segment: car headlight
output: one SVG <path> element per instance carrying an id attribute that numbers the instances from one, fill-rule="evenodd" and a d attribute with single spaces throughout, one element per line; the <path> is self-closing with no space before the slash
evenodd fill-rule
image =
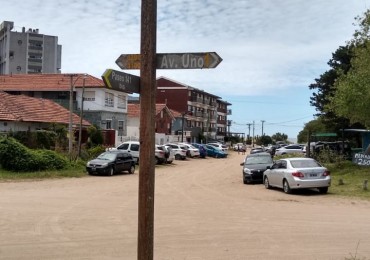
<path id="1" fill-rule="evenodd" d="M 108 165 L 108 163 L 105 163 L 100 166 L 102 167 L 107 167 Z"/>
<path id="2" fill-rule="evenodd" d="M 251 173 L 250 169 L 246 168 L 244 168 L 244 173 L 247 174 L 251 174 Z"/>
<path id="3" fill-rule="evenodd" d="M 86 166 L 89 167 L 90 166 L 90 162 L 87 162 Z"/>

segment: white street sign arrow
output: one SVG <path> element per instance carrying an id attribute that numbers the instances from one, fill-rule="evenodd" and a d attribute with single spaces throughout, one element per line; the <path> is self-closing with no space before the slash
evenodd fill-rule
<path id="1" fill-rule="evenodd" d="M 156 56 L 156 69 L 204 69 L 213 68 L 217 67 L 220 62 L 221 64 L 222 58 L 215 52 L 205 52 L 203 53 L 158 53 Z M 123 54 L 116 60 L 116 64 L 122 69 L 140 69 L 140 61 L 141 59 L 140 54 Z"/>

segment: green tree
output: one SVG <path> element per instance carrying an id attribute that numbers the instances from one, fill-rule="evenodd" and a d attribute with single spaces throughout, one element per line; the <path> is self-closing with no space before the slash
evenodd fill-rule
<path id="1" fill-rule="evenodd" d="M 364 100 L 368 99 L 366 88 L 361 84 L 368 84 L 364 79 L 368 75 L 363 75 L 362 79 L 359 79 L 362 72 L 358 71 L 359 63 L 362 66 L 368 66 L 369 55 L 367 54 L 363 57 L 359 58 L 369 48 L 368 44 L 370 33 L 370 12 L 368 9 L 362 17 L 358 15 L 355 19 L 359 28 L 360 29 L 356 29 L 352 40 L 349 41 L 346 46 L 341 46 L 332 55 L 332 59 L 327 63 L 331 68 L 320 76 L 309 88 L 315 91 L 310 99 L 310 104 L 315 107 L 317 112 L 316 116 L 321 117 L 323 123 L 327 129 L 337 132 L 341 129 L 354 127 L 355 123 L 359 128 L 363 128 L 366 123 L 363 116 L 365 114 L 369 114 L 366 109 L 370 105 L 363 104 Z M 353 104 L 355 105 L 352 107 L 348 105 Z"/>
<path id="2" fill-rule="evenodd" d="M 264 135 L 262 136 L 257 139 L 257 144 L 265 146 L 269 145 L 267 144 L 272 144 L 273 141 L 271 137 L 267 135 Z"/>
<path id="3" fill-rule="evenodd" d="M 317 80 L 316 78 L 314 83 L 309 86 L 310 89 L 315 91 L 310 99 L 310 104 L 315 107 L 317 112 L 316 116 L 322 117 L 322 123 L 326 125 L 327 128 L 337 128 L 337 129 L 349 127 L 349 121 L 347 118 L 338 116 L 334 111 L 327 108 L 336 92 L 335 83 L 341 74 L 346 73 L 351 67 L 351 59 L 353 56 L 353 46 L 349 45 L 340 47 L 332 54 L 332 58 L 327 64 L 332 68 L 325 72 Z"/>
<path id="4" fill-rule="evenodd" d="M 287 141 L 288 137 L 289 136 L 283 133 L 278 132 L 278 133 L 275 134 L 271 136 L 271 137 L 274 142 L 281 141 Z"/>
<path id="5" fill-rule="evenodd" d="M 311 121 L 305 124 L 305 126 L 303 130 L 299 132 L 298 137 L 298 143 L 304 143 L 308 142 L 308 134 L 311 133 L 309 134 L 320 132 L 331 132 L 335 130 L 333 129 L 328 128 L 326 124 L 323 122 L 323 118 L 322 117 L 318 117 L 320 118 Z"/>
<path id="6" fill-rule="evenodd" d="M 335 91 L 335 95 L 329 97 L 330 102 L 324 107 L 325 111 L 330 111 L 341 117 L 348 118 L 352 124 L 359 123 L 366 127 L 370 127 L 370 87 L 370 75 L 369 71 L 370 61 L 370 10 L 368 10 L 361 16 L 356 17 L 357 24 L 359 28 L 354 32 L 354 37 L 350 42 L 350 46 L 352 46 L 352 57 L 350 61 L 351 65 L 348 70 L 341 69 L 338 74 L 339 76 L 334 84 Z"/>
<path id="7" fill-rule="evenodd" d="M 351 123 L 359 123 L 367 127 L 370 127 L 370 73 L 369 69 L 370 67 L 370 42 L 366 42 L 365 47 L 357 48 L 355 52 L 355 56 L 351 61 L 352 67 L 348 73 L 341 75 L 335 84 L 336 90 L 336 95 L 331 97 L 327 109 L 333 111 L 338 115 L 349 119 Z"/>

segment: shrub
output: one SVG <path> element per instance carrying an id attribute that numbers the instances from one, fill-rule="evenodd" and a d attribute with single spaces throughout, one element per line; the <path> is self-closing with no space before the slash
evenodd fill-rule
<path id="1" fill-rule="evenodd" d="M 89 158 L 94 158 L 101 154 L 101 153 L 105 152 L 105 147 L 101 145 L 97 145 L 99 146 L 96 146 L 92 148 L 88 149 Z"/>
<path id="2" fill-rule="evenodd" d="M 25 172 L 26 171 L 36 171 L 50 169 L 62 169 L 66 167 L 68 163 L 66 159 L 62 156 L 52 151 L 46 150 L 32 150 L 17 141 L 13 138 L 2 138 L 0 141 L 0 165 L 5 169 L 11 171 Z"/>
<path id="3" fill-rule="evenodd" d="M 345 156 L 337 153 L 337 152 L 330 149 L 325 149 L 327 148 L 323 149 L 318 153 L 313 154 L 313 158 L 322 163 L 332 163 L 341 165 L 342 164 L 346 161 Z"/>
<path id="4" fill-rule="evenodd" d="M 100 129 L 96 126 L 90 126 L 87 131 L 88 131 L 89 138 L 88 145 L 89 147 L 93 147 L 98 145 L 102 145 L 104 141 L 103 135 Z"/>

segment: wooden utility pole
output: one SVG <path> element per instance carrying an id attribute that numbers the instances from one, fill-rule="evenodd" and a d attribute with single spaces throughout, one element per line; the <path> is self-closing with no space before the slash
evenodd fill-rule
<path id="1" fill-rule="evenodd" d="M 155 176 L 155 113 L 156 91 L 156 40 L 157 0 L 142 0 L 141 13 L 141 48 L 140 52 L 141 56 L 140 67 L 140 136 L 140 154 L 139 167 L 140 165 L 139 180 L 138 209 L 138 239 L 137 260 L 153 260 L 154 228 L 154 198 Z"/>

